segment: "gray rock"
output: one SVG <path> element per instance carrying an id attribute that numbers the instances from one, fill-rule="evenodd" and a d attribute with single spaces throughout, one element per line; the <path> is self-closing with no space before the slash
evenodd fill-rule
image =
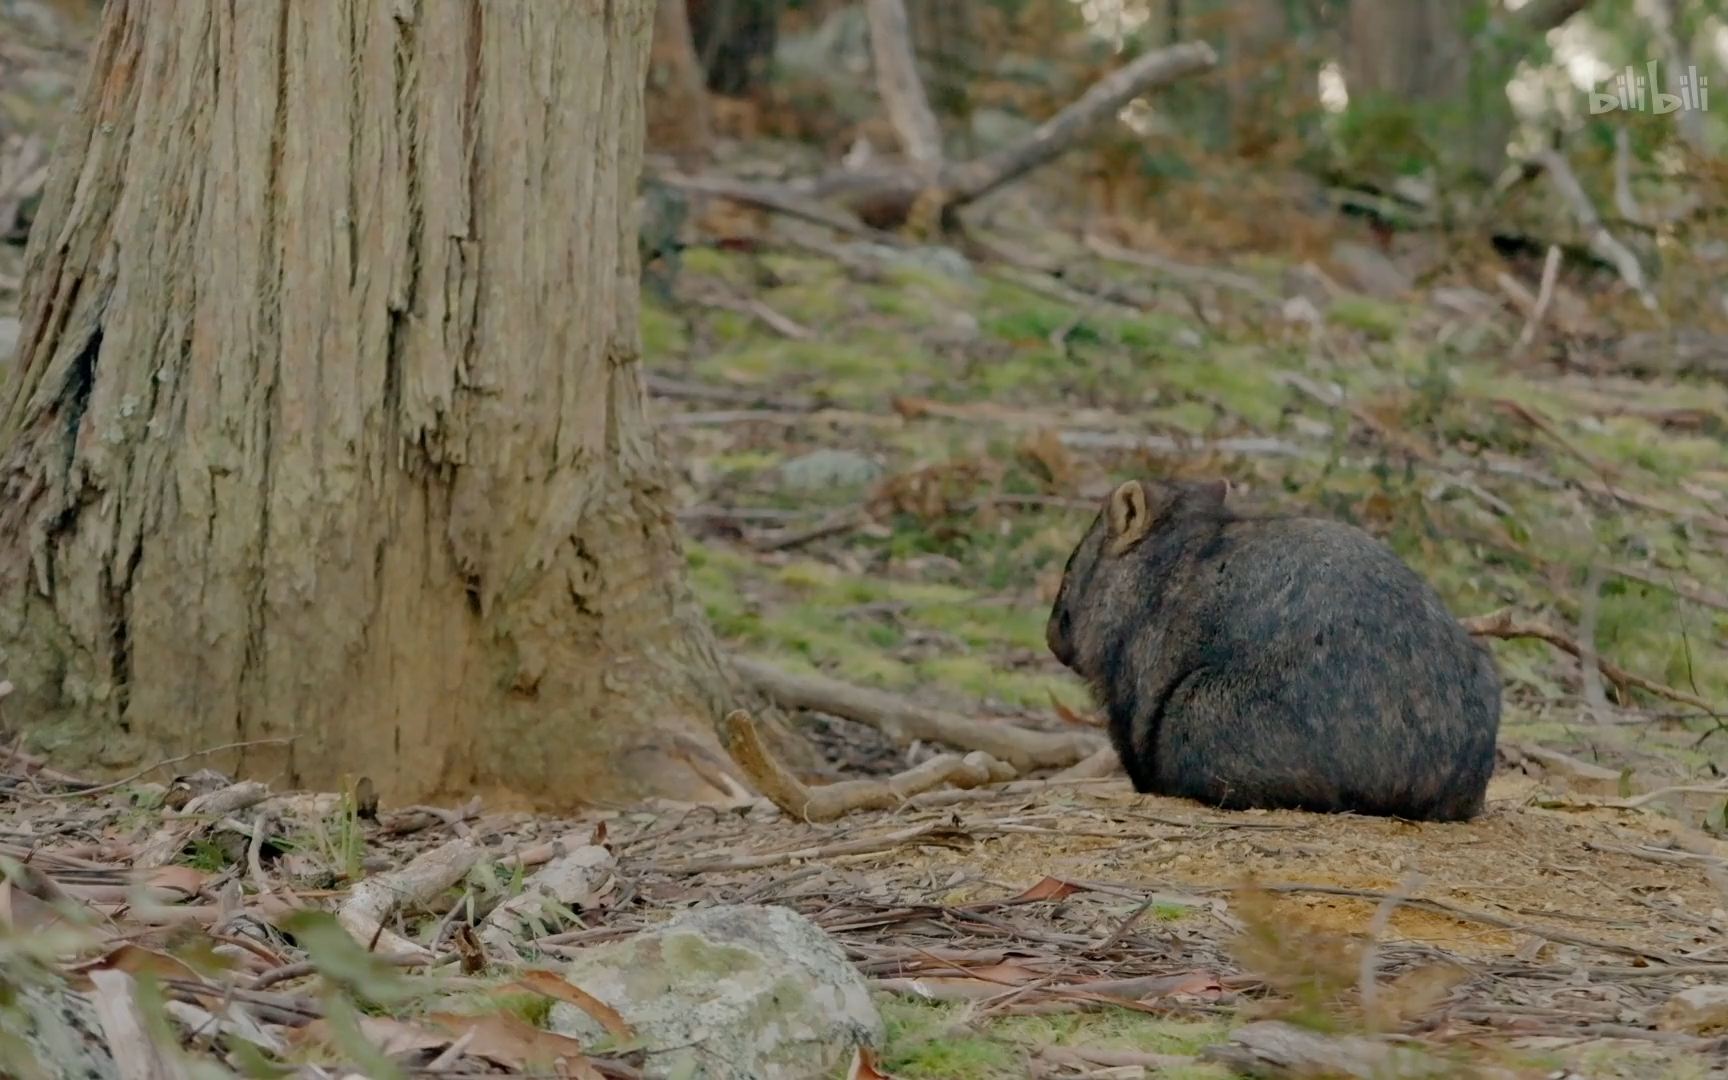
<path id="1" fill-rule="evenodd" d="M 811 452 L 784 462 L 779 469 L 782 485 L 788 489 L 798 491 L 811 491 L 837 487 L 849 487 L 870 483 L 882 474 L 882 467 L 870 459 L 851 451 L 824 449 Z"/>
<path id="2" fill-rule="evenodd" d="M 972 266 L 965 256 L 956 250 L 945 246 L 931 246 L 900 248 L 866 242 L 852 242 L 841 246 L 849 253 L 871 259 L 882 265 L 905 267 L 926 272 L 940 274 L 969 285 L 975 284 L 977 279 Z"/>
<path id="3" fill-rule="evenodd" d="M 1383 300 L 1397 300 L 1409 291 L 1413 284 L 1408 275 L 1388 258 L 1372 248 L 1351 242 L 1340 242 L 1334 245 L 1331 254 L 1332 260 L 1345 275 L 1350 285 L 1359 291 Z"/>
<path id="4" fill-rule="evenodd" d="M 16 986 L 17 997 L 0 1018 L 0 1029 L 21 1038 L 22 1045 L 43 1074 L 62 1080 L 116 1080 L 118 1072 L 107 1046 L 94 1006 L 86 996 L 61 986 L 28 981 Z"/>
<path id="5" fill-rule="evenodd" d="M 651 1072 L 697 1080 L 799 1080 L 828 1073 L 850 1059 L 858 1045 L 880 1048 L 886 1033 L 865 981 L 824 931 L 790 909 L 755 904 L 705 908 L 624 941 L 592 947 L 567 964 L 567 980 L 619 1011 L 648 1053 Z M 589 1042 L 605 1037 L 604 1029 L 583 1011 L 560 1002 L 550 1011 L 550 1029 Z"/>

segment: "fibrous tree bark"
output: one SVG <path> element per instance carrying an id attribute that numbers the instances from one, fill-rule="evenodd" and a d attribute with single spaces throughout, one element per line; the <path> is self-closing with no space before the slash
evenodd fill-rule
<path id="1" fill-rule="evenodd" d="M 29 245 L 20 353 L 0 397 L 0 675 L 16 684 L 4 718 L 71 763 L 125 768 L 166 753 L 246 741 L 211 764 L 275 782 L 320 787 L 366 773 L 387 801 L 472 792 L 511 793 L 543 805 L 705 789 L 671 747 L 709 749 L 731 685 L 690 594 L 639 369 L 634 201 L 654 0 L 246 0 L 109 0 L 80 102 L 61 136 L 51 183 Z"/>

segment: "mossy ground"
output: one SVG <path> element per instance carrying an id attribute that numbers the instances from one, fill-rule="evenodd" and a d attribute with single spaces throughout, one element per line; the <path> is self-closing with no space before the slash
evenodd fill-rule
<path id="1" fill-rule="evenodd" d="M 1576 634 L 1592 559 L 1686 585 L 1728 581 L 1722 520 L 1728 450 L 1722 431 L 1666 428 L 1659 410 L 1682 406 L 1728 416 L 1728 390 L 1719 385 L 1638 383 L 1570 374 L 1540 355 L 1513 360 L 1514 323 L 1454 319 L 1422 306 L 1346 297 L 1331 303 L 1317 331 L 1231 296 L 1158 295 L 1142 314 L 1070 306 L 985 275 L 969 282 L 912 271 L 866 281 L 824 258 L 695 251 L 684 274 L 724 281 L 817 333 L 795 341 L 730 310 L 648 308 L 643 331 L 650 367 L 669 376 L 777 397 L 817 398 L 832 410 L 773 421 L 666 426 L 686 506 L 777 512 L 791 526 L 867 501 L 876 512 L 868 527 L 768 555 L 730 535 L 693 526 L 687 544 L 691 581 L 727 646 L 791 669 L 813 669 L 973 712 L 1090 711 L 1086 689 L 1046 654 L 1043 624 L 1060 567 L 1111 483 L 1150 472 L 1226 476 L 1247 502 L 1310 508 L 1369 528 L 1427 576 L 1460 616 L 1506 607 Z M 1637 700 L 1645 721 L 1602 726 L 1580 719 L 1578 664 L 1538 641 L 1495 642 L 1508 687 L 1504 740 L 1538 742 L 1630 769 L 1651 787 L 1712 769 L 1714 721 L 1652 697 Z M 1022 1076 L 1021 1046 L 1066 1041 L 1186 1054 L 1226 1028 L 1113 1013 L 972 1021 L 955 1007 L 889 1001 L 891 1045 L 882 1065 L 900 1078 Z M 1594 610 L 1596 648 L 1619 666 L 1715 701 L 1728 701 L 1728 613 L 1680 599 L 1673 590 L 1607 572 Z M 1198 440 L 1272 436 L 1298 447 L 1298 454 L 1151 453 L 1138 450 L 1055 449 L 1041 428 Z M 780 465 L 817 448 L 855 451 L 883 467 L 882 482 L 799 491 L 786 484 Z M 958 418 L 891 405 L 896 396 L 975 408 Z M 1296 386 L 1340 387 L 1364 422 Z M 942 499 L 894 498 L 916 479 Z M 1604 483 L 1635 498 L 1614 500 L 1585 492 Z"/>
<path id="2" fill-rule="evenodd" d="M 721 539 L 692 537 L 687 548 L 692 577 L 718 632 L 735 647 L 783 663 L 821 667 L 845 679 L 1027 709 L 1085 705 L 1084 688 L 1043 653 L 1049 587 L 1108 483 L 1154 471 L 1223 475 L 1253 504 L 1308 507 L 1368 527 L 1426 575 L 1461 616 L 1510 605 L 1569 630 L 1579 624 L 1590 560 L 1637 567 L 1655 578 L 1706 584 L 1728 580 L 1721 521 L 1728 452 L 1722 433 L 1674 431 L 1626 406 L 1701 408 L 1728 414 L 1728 388 L 1588 380 L 1540 361 L 1510 362 L 1506 325 L 1451 323 L 1423 308 L 1356 299 L 1332 305 L 1335 322 L 1318 335 L 1252 316 L 1210 325 L 1161 310 L 1129 319 L 1071 308 L 987 278 L 974 284 L 907 273 L 887 282 L 857 282 L 829 259 L 698 252 L 684 272 L 747 281 L 765 267 L 775 283 L 756 298 L 820 334 L 795 342 L 732 312 L 691 311 L 711 347 L 692 350 L 679 318 L 655 308 L 644 317 L 649 362 L 658 370 L 763 394 L 821 395 L 841 416 L 670 430 L 690 503 L 799 512 L 814 518 L 867 497 L 866 487 L 789 491 L 776 471 L 783 461 L 819 447 L 854 450 L 879 462 L 893 478 L 921 469 L 948 488 L 945 509 L 879 515 L 874 527 L 767 557 Z M 1681 600 L 1672 590 L 1608 573 L 1595 608 L 1597 648 L 1626 669 L 1718 701 L 1728 701 L 1728 613 Z M 1200 439 L 1274 435 L 1300 447 L 1302 456 L 1067 450 L 1056 463 L 1028 448 L 1029 424 L 977 416 L 899 418 L 887 405 L 891 395 L 1039 414 L 1047 426 Z M 1509 682 L 1508 737 L 1557 734 L 1577 691 L 1576 665 L 1539 642 L 1496 642 Z M 1709 721 L 1680 721 L 1620 732 L 1639 746 L 1664 746 L 1689 768 L 1704 762 L 1677 747 L 1710 731 Z M 1339 387 L 1390 439 L 1290 386 L 1287 375 Z M 943 333 L 955 309 L 976 319 L 977 337 L 956 346 Z M 1605 482 L 1655 508 L 1592 498 L 1579 487 Z M 1430 448 L 1432 463 L 1402 453 L 1404 442 Z M 1641 707 L 1674 712 L 1672 705 L 1645 698 Z M 1067 327 L 1062 351 L 1049 339 Z"/>

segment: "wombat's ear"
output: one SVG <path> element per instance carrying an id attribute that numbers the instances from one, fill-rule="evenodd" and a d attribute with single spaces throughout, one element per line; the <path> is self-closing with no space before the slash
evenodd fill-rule
<path id="1" fill-rule="evenodd" d="M 1204 484 L 1199 489 L 1206 503 L 1222 507 L 1232 489 L 1228 479 L 1220 478 Z"/>
<path id="2" fill-rule="evenodd" d="M 1112 550 L 1119 554 L 1143 538 L 1152 528 L 1152 515 L 1145 486 L 1138 481 L 1128 481 L 1119 485 L 1110 495 L 1107 506 L 1107 518 Z"/>

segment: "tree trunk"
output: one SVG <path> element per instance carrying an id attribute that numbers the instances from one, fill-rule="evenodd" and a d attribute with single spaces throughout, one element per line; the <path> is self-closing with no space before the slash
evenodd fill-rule
<path id="1" fill-rule="evenodd" d="M 687 0 L 687 18 L 698 55 L 704 66 L 710 91 L 727 96 L 742 97 L 753 89 L 774 54 L 778 39 L 778 22 L 784 0 Z"/>
<path id="2" fill-rule="evenodd" d="M 685 171 L 692 171 L 708 160 L 712 129 L 705 71 L 696 52 L 686 10 L 686 0 L 658 0 L 647 96 L 647 125 L 649 146 L 673 155 Z"/>
<path id="3" fill-rule="evenodd" d="M 1512 12 L 1488 0 L 1349 0 L 1344 67 L 1352 111 L 1360 111 L 1358 101 L 1377 109 L 1390 105 L 1431 150 L 1443 172 L 1491 183 L 1505 164 L 1507 143 L 1516 125 L 1506 86 L 1532 45 L 1586 6 L 1586 0 L 1530 0 Z"/>
<path id="4" fill-rule="evenodd" d="M 1474 55 L 1467 25 L 1473 8 L 1489 0 L 1352 0 L 1348 14 L 1348 49 L 1345 65 L 1346 83 L 1354 108 L 1358 100 L 1378 106 L 1391 103 L 1410 118 L 1408 122 L 1438 155 L 1491 181 L 1503 158 L 1513 119 L 1505 88 L 1510 71 L 1488 70 L 1486 55 Z"/>
<path id="5" fill-rule="evenodd" d="M 715 747 L 712 717 L 732 691 L 689 589 L 640 373 L 635 198 L 654 0 L 246 0 L 109 0 L 79 110 L 68 119 L 30 248 L 15 376 L 0 391 L 0 672 L 18 686 L 3 715 L 73 766 L 123 768 L 221 743 L 254 742 L 208 763 L 280 784 L 326 788 L 363 773 L 393 802 L 469 793 L 542 806 L 706 790 L 671 748 L 681 735 Z"/>

